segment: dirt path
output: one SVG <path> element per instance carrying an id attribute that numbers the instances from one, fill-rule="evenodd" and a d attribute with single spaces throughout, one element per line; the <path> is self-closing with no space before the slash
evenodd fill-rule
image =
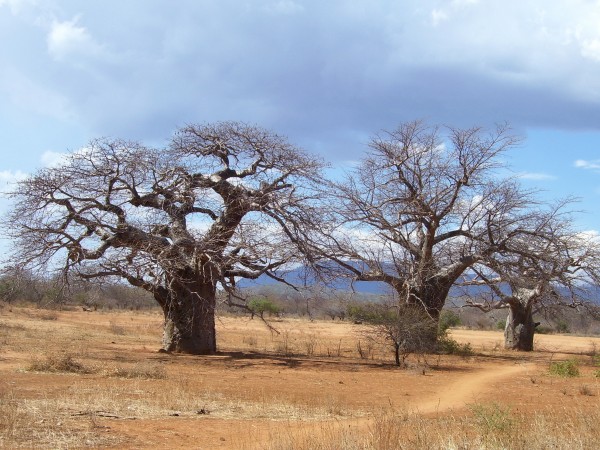
<path id="1" fill-rule="evenodd" d="M 523 372 L 529 369 L 530 365 L 528 364 L 519 363 L 505 366 L 495 365 L 464 376 L 450 384 L 440 393 L 431 398 L 420 401 L 414 407 L 416 412 L 424 414 L 462 408 L 467 404 L 477 401 L 479 397 L 487 391 L 493 389 L 494 385 L 502 380 Z"/>
<path id="2" fill-rule="evenodd" d="M 477 402 L 489 392 L 495 390 L 499 383 L 529 370 L 534 366 L 529 363 L 523 363 L 506 365 L 495 363 L 473 372 L 469 372 L 443 387 L 443 391 L 424 397 L 417 397 L 414 401 L 406 404 L 407 409 L 412 412 L 423 415 L 443 413 L 464 408 L 467 404 Z M 318 435 L 331 428 L 324 427 L 324 422 L 308 423 L 285 423 L 285 435 L 292 441 L 302 442 L 301 436 Z M 368 430 L 373 424 L 373 418 L 363 417 L 332 421 L 334 427 L 350 427 L 354 430 Z M 268 443 L 279 433 L 278 428 L 281 424 L 273 425 L 269 432 L 255 437 L 256 443 L 255 449 L 262 449 L 268 447 Z"/>

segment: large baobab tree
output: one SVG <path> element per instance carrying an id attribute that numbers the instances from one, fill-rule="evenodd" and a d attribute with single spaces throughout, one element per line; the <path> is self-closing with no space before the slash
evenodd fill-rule
<path id="1" fill-rule="evenodd" d="M 502 251 L 488 255 L 470 270 L 461 284 L 468 286 L 482 286 L 487 288 L 465 298 L 465 304 L 486 311 L 497 309 L 508 309 L 505 331 L 505 347 L 510 350 L 533 351 L 535 326 L 534 313 L 556 306 L 586 307 L 597 294 L 596 286 L 600 280 L 600 244 L 595 236 L 575 230 L 572 225 L 573 221 L 567 209 L 568 200 L 546 209 L 531 209 L 520 214 L 505 212 L 512 216 L 515 226 L 493 231 L 501 236 L 490 236 L 494 240 L 503 240 Z"/>
<path id="2" fill-rule="evenodd" d="M 15 205 L 5 224 L 16 242 L 14 260 L 22 261 L 26 266 L 57 270 L 87 278 L 117 277 L 150 292 L 163 309 L 165 318 L 163 350 L 208 355 L 216 351 L 215 314 L 217 288 L 232 289 L 238 277 L 255 278 L 265 274 L 278 279 L 277 271 L 298 257 L 293 228 L 309 217 L 311 200 L 310 187 L 320 176 L 321 163 L 275 134 L 253 126 L 228 122 L 213 125 L 187 126 L 179 130 L 165 148 L 149 148 L 137 143 L 118 140 L 96 140 L 83 149 L 70 155 L 61 166 L 43 169 L 20 183 L 12 195 Z"/>
<path id="3" fill-rule="evenodd" d="M 488 241 L 488 227 L 504 226 L 499 222 L 486 223 L 486 210 L 494 199 L 502 204 L 493 207 L 516 207 L 520 199 L 509 195 L 497 195 L 506 185 L 493 178 L 502 153 L 519 142 L 505 125 L 489 131 L 479 128 L 463 129 L 434 127 L 417 121 L 402 124 L 394 131 L 384 133 L 372 139 L 367 156 L 346 179 L 331 188 L 331 221 L 337 226 L 319 230 L 314 238 L 323 253 L 336 263 L 325 268 L 337 276 L 342 272 L 358 281 L 386 282 L 404 303 L 422 306 L 432 318 L 437 319 L 451 287 L 468 268 L 487 255 L 496 251 L 502 243 Z"/>

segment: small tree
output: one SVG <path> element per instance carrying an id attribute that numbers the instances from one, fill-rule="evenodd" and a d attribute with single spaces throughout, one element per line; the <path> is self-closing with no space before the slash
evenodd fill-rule
<path id="1" fill-rule="evenodd" d="M 120 278 L 151 293 L 164 312 L 163 350 L 208 355 L 216 351 L 215 314 L 217 287 L 234 290 L 236 277 L 255 279 L 263 274 L 281 280 L 276 271 L 292 261 L 298 261 L 298 242 L 296 230 L 312 217 L 310 185 L 320 181 L 321 162 L 292 145 L 285 139 L 261 128 L 238 123 L 227 122 L 213 125 L 189 125 L 179 130 L 164 149 L 149 148 L 135 142 L 107 139 L 92 141 L 87 148 L 71 154 L 60 167 L 45 168 L 21 182 L 12 196 L 15 206 L 3 227 L 17 245 L 12 259 L 32 268 L 76 275 L 85 279 Z"/>
<path id="2" fill-rule="evenodd" d="M 254 318 L 255 315 L 259 315 L 260 318 L 264 320 L 264 314 L 267 313 L 270 315 L 276 315 L 280 313 L 280 308 L 268 298 L 251 298 L 247 305 L 251 313 L 251 318 Z"/>
<path id="3" fill-rule="evenodd" d="M 436 351 L 437 322 L 427 315 L 423 308 L 417 305 L 404 304 L 400 305 L 371 304 L 372 305 L 362 307 L 354 304 L 350 311 L 354 318 L 372 326 L 371 330 L 367 332 L 367 336 L 385 342 L 393 348 L 395 363 L 399 366 L 406 366 L 405 361 L 409 354 L 419 354 Z"/>

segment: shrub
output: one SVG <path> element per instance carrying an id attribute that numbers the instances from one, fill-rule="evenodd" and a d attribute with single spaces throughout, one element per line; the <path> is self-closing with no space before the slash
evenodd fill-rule
<path id="1" fill-rule="evenodd" d="M 509 408 L 501 406 L 495 403 L 489 404 L 475 404 L 469 405 L 469 408 L 473 414 L 476 422 L 484 435 L 494 435 L 498 433 L 506 433 L 510 432 L 514 425 L 515 421 Z"/>
<path id="2" fill-rule="evenodd" d="M 579 392 L 581 395 L 590 396 L 594 396 L 594 393 L 590 387 L 586 385 L 583 385 L 579 387 Z"/>
<path id="3" fill-rule="evenodd" d="M 459 316 L 453 311 L 449 310 L 443 310 L 440 315 L 438 324 L 438 328 L 440 333 L 446 332 L 449 328 L 454 327 L 461 325 L 461 321 Z"/>
<path id="4" fill-rule="evenodd" d="M 253 318 L 255 314 L 256 314 L 263 318 L 265 313 L 268 313 L 270 315 L 276 315 L 280 313 L 280 308 L 270 300 L 265 298 L 253 298 L 248 302 L 248 306 Z"/>
<path id="5" fill-rule="evenodd" d="M 564 361 L 556 361 L 551 363 L 549 368 L 550 374 L 563 377 L 576 377 L 580 374 L 577 361 L 573 360 L 568 360 Z"/>
<path id="6" fill-rule="evenodd" d="M 118 324 L 113 320 L 110 320 L 109 324 L 109 328 L 110 330 L 113 334 L 121 336 L 126 334 L 126 329 L 122 326 Z"/>
<path id="7" fill-rule="evenodd" d="M 438 340 L 438 348 L 439 352 L 446 354 L 455 355 L 464 357 L 471 356 L 474 354 L 472 347 L 470 343 L 461 344 L 457 342 L 457 341 L 446 336 L 441 336 Z"/>
<path id="8" fill-rule="evenodd" d="M 87 374 L 95 372 L 95 371 L 87 367 L 73 358 L 73 356 L 67 353 L 62 353 L 64 354 L 52 355 L 47 356 L 44 360 L 34 359 L 26 369 L 30 371 L 45 372 L 59 372 L 72 373 Z"/>
<path id="9" fill-rule="evenodd" d="M 383 341 L 393 349 L 397 366 L 405 366 L 405 360 L 409 354 L 419 354 L 433 352 L 437 350 L 438 324 L 419 306 L 403 304 L 399 305 L 372 304 L 368 306 L 354 306 L 351 317 L 365 322 L 373 326 L 366 333 L 368 338 Z"/>
<path id="10" fill-rule="evenodd" d="M 555 327 L 557 332 L 559 333 L 563 333 L 567 334 L 570 333 L 570 330 L 567 322 L 563 320 L 560 320 L 556 322 L 556 326 Z"/>
<path id="11" fill-rule="evenodd" d="M 504 319 L 496 322 L 496 329 L 503 330 L 506 328 L 506 320 Z"/>
<path id="12" fill-rule="evenodd" d="M 106 376 L 129 379 L 167 379 L 167 374 L 163 367 L 144 363 L 141 363 L 129 368 L 121 367 L 116 367 L 106 372 Z"/>

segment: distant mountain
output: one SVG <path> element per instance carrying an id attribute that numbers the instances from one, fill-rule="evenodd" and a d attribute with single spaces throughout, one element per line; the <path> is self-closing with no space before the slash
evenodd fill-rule
<path id="1" fill-rule="evenodd" d="M 388 284 L 380 282 L 371 282 L 359 281 L 352 283 L 347 279 L 340 278 L 328 284 L 328 288 L 343 291 L 353 291 L 360 294 L 381 296 L 386 295 L 391 293 L 391 289 Z M 309 276 L 305 267 L 299 267 L 282 274 L 282 278 L 294 286 L 311 286 L 317 283 L 314 277 Z M 469 297 L 473 298 L 480 297 L 490 290 L 484 286 L 469 286 L 467 287 L 453 287 L 450 291 L 449 298 L 454 299 L 455 303 L 460 303 L 460 297 Z M 275 288 L 278 286 L 285 286 L 279 282 L 265 275 L 264 275 L 255 280 L 249 280 L 245 279 L 238 281 L 237 286 L 243 288 L 257 288 L 265 286 Z M 592 286 L 586 296 L 590 300 L 600 305 L 600 286 Z M 569 296 L 569 292 L 564 289 L 559 290 L 563 296 Z M 508 293 L 508 286 L 501 289 Z"/>
<path id="2" fill-rule="evenodd" d="M 352 283 L 348 279 L 340 278 L 327 285 L 329 288 L 342 291 L 354 291 L 362 294 L 379 295 L 384 295 L 390 293 L 390 287 L 386 283 L 378 282 L 371 282 L 359 281 Z M 311 286 L 317 283 L 315 278 L 307 274 L 306 267 L 299 267 L 282 274 L 282 278 L 287 282 L 295 286 Z M 261 275 L 258 279 L 254 280 L 243 279 L 237 282 L 237 286 L 243 288 L 254 288 L 266 286 L 275 286 L 281 283 L 265 275 Z"/>

